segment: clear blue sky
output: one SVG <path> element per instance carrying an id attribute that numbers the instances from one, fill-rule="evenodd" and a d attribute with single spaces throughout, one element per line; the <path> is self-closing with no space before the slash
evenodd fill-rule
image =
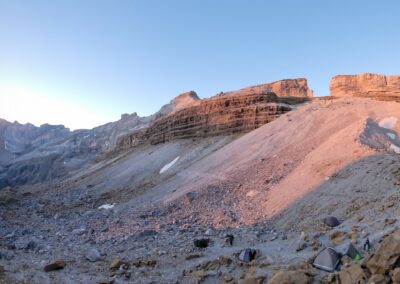
<path id="1" fill-rule="evenodd" d="M 90 127 L 118 119 L 121 113 L 137 112 L 141 115 L 150 115 L 182 91 L 195 90 L 203 99 L 219 92 L 286 78 L 306 77 L 317 96 L 328 95 L 329 80 L 333 75 L 369 72 L 389 74 L 400 74 L 400 1 L 380 1 L 358 0 L 329 1 L 317 0 L 301 1 L 295 0 L 257 1 L 213 0 L 105 1 L 97 0 L 39 1 L 0 0 L 0 106 L 0 117 L 23 122 L 27 120 L 39 124 L 44 122 L 61 123 L 73 128 Z"/>

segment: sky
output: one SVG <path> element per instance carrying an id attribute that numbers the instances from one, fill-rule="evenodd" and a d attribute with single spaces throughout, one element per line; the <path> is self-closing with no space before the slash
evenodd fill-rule
<path id="1" fill-rule="evenodd" d="M 296 0 L 157 0 L 128 1 L 78 0 L 0 0 L 0 117 L 10 121 L 29 122 L 39 126 L 44 123 L 63 124 L 72 129 L 89 128 L 119 119 L 121 114 L 137 112 L 141 116 L 150 115 L 180 93 L 193 89 L 202 98 L 210 97 L 221 91 L 235 90 L 246 86 L 290 78 L 306 77 L 316 96 L 329 96 L 329 81 L 333 75 L 363 73 L 400 74 L 400 1 L 344 0 L 329 1 L 317 0 L 300 1 Z"/>

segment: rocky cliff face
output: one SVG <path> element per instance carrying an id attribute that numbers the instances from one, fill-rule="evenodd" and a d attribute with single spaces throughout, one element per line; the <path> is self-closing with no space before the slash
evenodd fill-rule
<path id="1" fill-rule="evenodd" d="M 262 94 L 266 92 L 272 92 L 279 96 L 302 97 L 313 97 L 313 92 L 308 86 L 307 80 L 303 78 L 299 78 L 297 79 L 288 79 L 277 81 L 270 83 L 257 85 L 244 88 L 237 91 L 222 93 L 220 95 L 258 95 Z"/>
<path id="2" fill-rule="evenodd" d="M 250 94 L 246 92 L 238 92 L 228 95 L 218 96 L 208 99 L 197 101 L 195 105 L 181 110 L 155 121 L 150 127 L 123 137 L 117 142 L 117 146 L 118 150 L 125 149 L 146 143 L 157 144 L 176 139 L 193 138 L 198 138 L 248 132 L 274 120 L 282 114 L 292 110 L 292 105 L 306 101 L 306 97 L 301 98 L 295 97 L 278 97 L 274 92 L 254 93 Z"/>
<path id="3" fill-rule="evenodd" d="M 120 120 L 88 130 L 77 130 L 72 132 L 63 126 L 43 125 L 39 127 L 29 124 L 11 123 L 0 119 L 0 189 L 5 186 L 41 182 L 51 180 L 70 174 L 107 153 L 111 155 L 117 150 L 121 150 L 145 143 L 155 144 L 176 139 L 215 136 L 249 131 L 273 120 L 283 113 L 291 110 L 291 104 L 305 101 L 313 92 L 308 88 L 306 79 L 293 79 L 245 88 L 238 91 L 225 93 L 206 100 L 200 100 L 195 91 L 189 91 L 178 96 L 168 104 L 163 106 L 160 111 L 148 117 L 140 117 L 135 113 L 122 115 Z"/>
<path id="4" fill-rule="evenodd" d="M 135 113 L 122 115 L 120 120 L 113 122 L 88 130 L 81 130 L 71 131 L 62 125 L 49 125 L 47 124 L 37 127 L 31 124 L 21 124 L 17 122 L 11 123 L 4 120 L 0 120 L 0 189 L 5 186 L 9 185 L 13 186 L 21 184 L 41 182 L 55 179 L 74 171 L 93 160 L 100 154 L 108 151 L 114 147 L 117 140 L 120 136 L 148 126 L 150 122 L 165 115 L 170 112 L 173 106 L 164 106 L 161 111 L 152 116 L 146 117 L 140 117 Z"/>
<path id="5" fill-rule="evenodd" d="M 375 74 L 365 73 L 366 74 L 352 75 L 339 75 L 332 78 L 330 84 L 330 92 L 331 96 L 338 97 L 354 96 L 361 97 L 400 97 L 400 76 L 387 76 Z"/>

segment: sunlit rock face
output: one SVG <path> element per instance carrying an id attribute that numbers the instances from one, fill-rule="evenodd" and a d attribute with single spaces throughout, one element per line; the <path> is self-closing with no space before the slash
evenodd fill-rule
<path id="1" fill-rule="evenodd" d="M 287 96 L 290 97 L 313 97 L 313 92 L 308 86 L 307 80 L 304 78 L 298 78 L 296 79 L 289 79 L 281 80 L 270 83 L 262 84 L 248 87 L 241 89 L 237 91 L 222 93 L 219 95 L 234 95 L 238 94 L 245 95 L 258 94 L 258 95 L 262 94 L 266 92 L 272 92 L 281 97 Z"/>
<path id="2" fill-rule="evenodd" d="M 247 132 L 273 120 L 283 113 L 291 110 L 293 104 L 305 101 L 313 92 L 308 88 L 306 79 L 291 79 L 245 88 L 237 91 L 224 93 L 202 101 L 193 90 L 181 94 L 165 105 L 156 113 L 147 117 L 141 117 L 136 114 L 123 114 L 120 120 L 87 130 L 79 130 L 71 131 L 62 125 L 50 125 L 46 124 L 39 127 L 29 124 L 12 123 L 0 119 L 0 188 L 7 186 L 13 186 L 30 183 L 36 183 L 55 180 L 62 177 L 69 176 L 91 162 L 112 157 L 116 150 L 120 151 L 142 143 L 156 144 L 176 139 L 193 138 L 198 138 Z"/>
<path id="3" fill-rule="evenodd" d="M 193 138 L 201 138 L 222 135 L 228 135 L 248 132 L 274 120 L 281 115 L 291 110 L 293 105 L 306 101 L 312 96 L 312 91 L 308 88 L 306 79 L 289 79 L 245 88 L 238 90 L 219 94 L 208 99 L 199 100 L 196 93 L 192 91 L 180 95 L 170 102 L 178 107 L 168 115 L 154 121 L 148 128 L 137 131 L 129 135 L 123 136 L 117 143 L 117 150 L 126 149 L 145 143 L 156 144 L 176 139 Z"/>
<path id="4" fill-rule="evenodd" d="M 366 74 L 352 75 L 339 75 L 332 78 L 330 84 L 330 95 L 336 97 L 347 97 L 351 96 L 358 97 L 383 97 L 389 98 L 391 97 L 396 98 L 400 97 L 400 76 L 386 76 L 377 74 L 365 73 Z"/>

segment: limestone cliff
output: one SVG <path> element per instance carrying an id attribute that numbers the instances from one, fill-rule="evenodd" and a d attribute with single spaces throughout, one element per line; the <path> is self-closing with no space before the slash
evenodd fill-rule
<path id="1" fill-rule="evenodd" d="M 400 76 L 386 76 L 377 74 L 365 73 L 366 74 L 352 75 L 339 75 L 332 78 L 330 84 L 330 95 L 336 97 L 346 97 L 350 96 L 361 97 L 381 97 L 388 98 L 395 97 L 400 97 Z"/>
<path id="2" fill-rule="evenodd" d="M 157 144 L 176 139 L 193 138 L 197 138 L 248 132 L 274 120 L 282 114 L 291 110 L 291 105 L 307 101 L 307 97 L 280 97 L 272 92 L 256 93 L 250 94 L 246 92 L 239 92 L 234 94 L 213 97 L 209 99 L 205 99 L 200 101 L 194 105 L 180 110 L 163 118 L 158 119 L 149 127 L 122 137 L 117 143 L 117 149 L 125 149 L 146 143 Z"/>
<path id="3" fill-rule="evenodd" d="M 313 92 L 308 86 L 307 80 L 303 78 L 299 78 L 297 79 L 288 79 L 276 81 L 275 82 L 251 86 L 241 89 L 237 91 L 222 93 L 219 95 L 233 95 L 238 94 L 245 95 L 258 94 L 262 94 L 266 92 L 272 92 L 281 97 L 285 96 L 296 97 L 313 97 Z"/>

